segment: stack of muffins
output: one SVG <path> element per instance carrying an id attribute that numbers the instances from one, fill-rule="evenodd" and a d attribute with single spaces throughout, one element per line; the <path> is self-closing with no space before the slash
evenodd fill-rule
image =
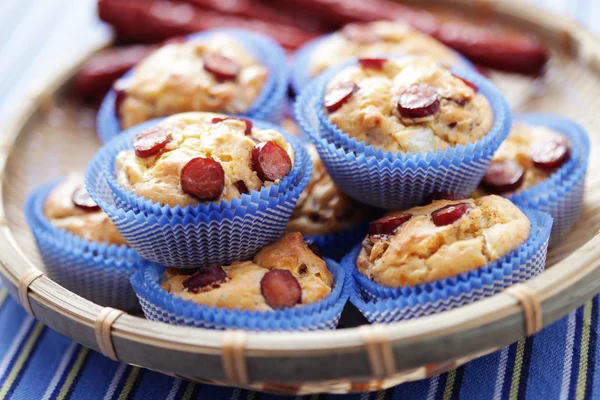
<path id="1" fill-rule="evenodd" d="M 431 38 L 398 23 L 378 22 L 364 25 L 350 25 L 299 50 L 291 74 L 296 97 L 294 117 L 301 131 L 296 137 L 277 125 L 294 126 L 284 119 L 288 73 L 283 51 L 269 39 L 238 30 L 210 31 L 166 44 L 128 73 L 107 96 L 98 114 L 98 131 L 105 144 L 92 159 L 85 174 L 85 188 L 74 178 L 40 189 L 28 201 L 27 216 L 51 276 L 70 289 L 101 304 L 127 309 L 136 308 L 134 292 L 147 319 L 212 329 L 285 330 L 335 329 L 348 298 L 372 322 L 391 322 L 447 310 L 487 297 L 543 272 L 548 243 L 557 244 L 579 217 L 589 148 L 585 131 L 566 119 L 545 115 L 524 115 L 513 125 L 511 112 L 501 93 L 465 59 Z"/>

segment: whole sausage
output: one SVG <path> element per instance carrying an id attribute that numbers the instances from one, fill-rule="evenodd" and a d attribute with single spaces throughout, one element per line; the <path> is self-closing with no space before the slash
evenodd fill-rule
<path id="1" fill-rule="evenodd" d="M 201 8 L 187 3 L 156 0 L 98 0 L 98 9 L 100 18 L 112 25 L 122 39 L 135 42 L 154 43 L 173 36 L 180 36 L 204 30 L 222 27 L 233 27 L 251 30 L 271 36 L 286 48 L 294 49 L 319 35 L 308 32 L 297 27 L 245 17 L 239 17 Z M 141 25 L 139 21 L 145 21 Z"/>

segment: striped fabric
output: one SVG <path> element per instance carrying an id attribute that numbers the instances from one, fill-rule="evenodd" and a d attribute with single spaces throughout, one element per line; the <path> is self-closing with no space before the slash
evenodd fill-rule
<path id="1" fill-rule="evenodd" d="M 0 389 L 0 400 L 9 399 L 104 399 L 108 400 L 139 399 L 235 399 L 246 400 L 295 399 L 229 388 L 222 388 L 186 382 L 154 372 L 114 362 L 97 353 L 71 341 L 28 316 L 16 301 L 8 297 L 5 289 L 0 289 Z M 400 399 L 429 399 L 434 400 L 469 399 L 591 399 L 600 397 L 600 368 L 596 354 L 600 350 L 597 338 L 599 327 L 599 296 L 531 338 L 524 339 L 495 353 L 444 374 L 426 380 L 402 385 L 387 391 L 342 396 L 338 395 L 304 396 L 297 399 L 344 399 L 377 400 Z"/>
<path id="2" fill-rule="evenodd" d="M 145 370 L 114 362 L 69 340 L 33 319 L 0 287 L 0 400 L 9 399 L 45 400 L 50 399 L 239 399 L 268 400 L 282 398 L 277 396 L 190 383 Z M 327 395 L 304 397 L 308 399 L 354 399 L 359 400 L 422 399 L 575 399 L 600 398 L 599 364 L 597 335 L 599 328 L 599 297 L 596 298 L 536 335 L 450 372 L 422 381 L 401 385 L 392 390 L 347 396 Z M 0 64 L 0 123 L 4 123 L 38 79 L 42 80 L 61 66 L 61 62 L 82 51 L 101 37 L 106 28 L 94 24 L 95 0 L 0 0 L 0 59 L 12 61 Z M 600 7 L 597 0 L 526 0 L 562 15 L 569 15 L 600 34 Z M 56 57 L 58 50 L 63 57 Z"/>

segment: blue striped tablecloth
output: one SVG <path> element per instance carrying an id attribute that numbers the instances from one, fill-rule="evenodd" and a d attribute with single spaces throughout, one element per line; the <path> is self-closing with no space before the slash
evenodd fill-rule
<path id="1" fill-rule="evenodd" d="M 276 399 L 282 397 L 236 389 L 221 388 L 182 381 L 150 371 L 117 363 L 68 339 L 35 321 L 0 287 L 0 399 L 207 399 Z M 387 391 L 341 396 L 333 395 L 307 396 L 306 399 L 518 399 L 571 399 L 600 398 L 598 331 L 599 296 L 536 335 L 457 369 L 430 379 L 402 385 Z M 34 83 L 61 66 L 60 61 L 82 51 L 105 33 L 102 26 L 94 23 L 94 0 L 0 0 L 0 59 L 12 61 L 0 63 L 0 123 L 4 122 Z M 529 0 L 539 6 L 547 7 L 560 14 L 569 15 L 600 33 L 600 5 L 598 0 Z"/>

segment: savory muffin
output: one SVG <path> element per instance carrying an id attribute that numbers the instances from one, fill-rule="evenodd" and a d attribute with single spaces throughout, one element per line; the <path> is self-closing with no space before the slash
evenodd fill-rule
<path id="1" fill-rule="evenodd" d="M 116 171 L 118 183 L 138 196 L 172 206 L 196 205 L 200 203 L 224 200 L 228 201 L 273 183 L 277 183 L 291 171 L 295 159 L 292 147 L 279 132 L 254 128 L 251 121 L 209 113 L 184 113 L 167 118 L 156 126 L 139 133 L 133 140 L 134 150 L 124 150 L 116 156 Z"/>
<path id="2" fill-rule="evenodd" d="M 457 76 L 447 67 L 429 58 L 405 57 L 401 59 L 359 59 L 358 63 L 342 70 L 328 83 L 324 96 L 325 111 L 330 121 L 351 137 L 385 151 L 408 153 L 423 153 L 474 142 L 485 136 L 493 127 L 493 114 L 489 101 L 479 93 L 477 86 Z"/>
<path id="3" fill-rule="evenodd" d="M 364 24 L 349 24 L 339 31 L 331 35 L 318 44 L 312 52 L 309 66 L 310 74 L 314 77 L 325 70 L 338 65 L 352 58 L 362 58 L 375 57 L 383 55 L 413 55 L 428 56 L 445 63 L 452 65 L 460 64 L 461 60 L 454 51 L 430 36 L 415 30 L 402 22 L 384 21 L 378 21 Z"/>
<path id="4" fill-rule="evenodd" d="M 364 212 L 367 207 L 360 205 L 343 193 L 335 184 L 326 170 L 315 147 L 311 145 L 306 145 L 313 163 L 313 172 L 310 180 L 306 188 L 302 193 L 286 229 L 289 232 L 300 232 L 306 236 L 321 235 L 338 232 L 357 225 L 369 214 Z"/>
<path id="5" fill-rule="evenodd" d="M 417 207 L 404 211 L 395 211 L 382 218 L 371 223 L 369 234 L 363 243 L 363 247 L 357 259 L 357 269 L 376 283 L 389 287 L 412 286 L 456 276 L 465 272 L 476 269 L 501 258 L 525 242 L 530 233 L 530 222 L 523 212 L 508 200 L 498 196 L 492 195 L 476 199 L 435 201 L 426 206 Z"/>
<path id="6" fill-rule="evenodd" d="M 116 112 L 121 121 L 121 127 L 125 129 L 151 119 L 189 111 L 204 111 L 230 113 L 230 114 L 243 113 L 249 109 L 262 90 L 270 71 L 240 43 L 227 34 L 215 34 L 186 41 L 170 42 L 153 53 L 135 67 L 132 74 L 116 83 L 115 88 L 117 93 Z"/>
<path id="7" fill-rule="evenodd" d="M 90 241 L 119 245 L 124 245 L 126 242 L 110 219 L 90 197 L 85 188 L 82 174 L 72 173 L 62 182 L 55 187 L 50 193 L 44 204 L 44 214 L 53 226 Z"/>
<path id="8" fill-rule="evenodd" d="M 479 188 L 473 194 L 474 198 L 492 193 L 508 195 L 525 190 L 545 180 L 569 159 L 571 151 L 571 143 L 567 137 L 544 126 L 535 126 L 517 122 L 513 126 L 509 135 L 496 152 Z"/>
<path id="9" fill-rule="evenodd" d="M 332 291 L 333 277 L 324 260 L 314 253 L 304 241 L 301 233 L 288 233 L 275 243 L 265 247 L 251 261 L 235 262 L 228 266 L 212 265 L 195 270 L 182 270 L 170 268 L 165 271 L 162 282 L 162 288 L 178 297 L 201 304 L 221 308 L 255 311 L 265 311 L 292 307 L 316 302 L 324 298 Z"/>

